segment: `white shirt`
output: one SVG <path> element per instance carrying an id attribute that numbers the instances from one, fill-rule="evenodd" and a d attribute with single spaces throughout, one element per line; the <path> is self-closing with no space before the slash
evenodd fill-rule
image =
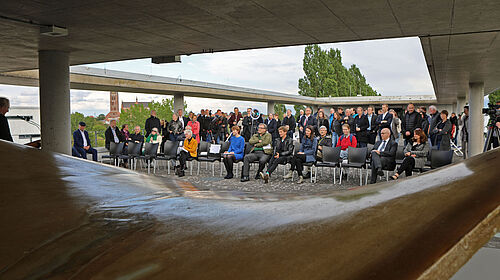
<path id="1" fill-rule="evenodd" d="M 387 115 L 388 112 L 384 113 L 383 112 L 382 119 L 383 120 L 384 120 L 386 115 Z"/>
<path id="2" fill-rule="evenodd" d="M 82 134 L 83 142 L 83 147 L 89 146 L 88 145 L 88 144 L 83 130 L 80 130 L 81 136 Z"/>
<path id="3" fill-rule="evenodd" d="M 382 140 L 382 141 L 377 150 L 381 152 L 383 152 L 387 146 L 387 141 L 388 143 L 389 139 L 385 140 Z"/>
<path id="4" fill-rule="evenodd" d="M 112 134 L 113 132 L 114 141 L 115 143 L 119 143 L 120 142 L 118 137 L 117 136 L 115 129 L 111 128 Z"/>

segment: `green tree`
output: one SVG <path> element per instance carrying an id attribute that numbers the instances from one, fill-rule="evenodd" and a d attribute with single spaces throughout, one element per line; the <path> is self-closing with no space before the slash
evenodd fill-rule
<path id="1" fill-rule="evenodd" d="M 173 113 L 173 98 L 168 99 L 163 99 L 159 102 L 155 101 L 150 102 L 148 106 L 150 108 L 144 108 L 141 104 L 136 104 L 132 105 L 129 109 L 121 112 L 119 121 L 120 125 L 127 124 L 131 127 L 139 126 L 143 129 L 145 124 L 146 119 L 150 116 L 152 110 L 155 110 L 157 113 L 157 117 L 161 119 L 171 120 Z M 186 111 L 186 104 L 184 104 L 184 111 Z"/>
<path id="2" fill-rule="evenodd" d="M 71 130 L 72 132 L 79 128 L 78 127 L 79 122 L 84 121 L 85 123 L 85 118 L 83 114 L 78 112 L 73 112 L 70 117 L 71 121 Z"/>
<path id="3" fill-rule="evenodd" d="M 105 119 L 105 115 L 103 114 L 101 114 L 95 118 L 100 121 L 106 120 Z"/>
<path id="4" fill-rule="evenodd" d="M 305 76 L 299 79 L 299 95 L 318 97 L 335 97 L 355 95 L 379 95 L 366 81 L 359 68 L 353 64 L 348 70 L 342 63 L 341 52 L 337 49 L 322 50 L 318 45 L 310 45 L 305 48 L 303 63 L 303 69 Z"/>
<path id="5" fill-rule="evenodd" d="M 493 92 L 488 95 L 489 103 L 497 104 L 496 103 L 496 102 L 500 101 L 500 90 L 497 90 Z"/>
<path id="6" fill-rule="evenodd" d="M 276 113 L 281 120 L 283 117 L 283 115 L 286 111 L 286 106 L 284 104 L 280 104 L 276 103 L 275 105 L 274 103 L 274 109 L 275 115 Z"/>

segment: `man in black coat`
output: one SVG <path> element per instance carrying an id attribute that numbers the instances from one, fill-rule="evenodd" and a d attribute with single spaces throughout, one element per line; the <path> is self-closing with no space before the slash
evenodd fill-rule
<path id="1" fill-rule="evenodd" d="M 6 98 L 0 97 L 0 139 L 8 141 L 13 142 L 12 136 L 11 136 L 9 124 L 7 119 L 4 115 L 9 111 L 10 105 L 10 101 Z"/>
<path id="2" fill-rule="evenodd" d="M 80 157 L 84 159 L 87 159 L 87 154 L 90 153 L 92 154 L 93 161 L 97 161 L 98 159 L 97 154 L 97 150 L 91 147 L 91 144 L 89 136 L 87 131 L 85 130 L 86 126 L 85 122 L 79 122 L 79 128 L 73 132 L 74 147 L 78 154 L 78 157 Z"/>
<path id="3" fill-rule="evenodd" d="M 268 132 L 271 134 L 272 138 L 272 142 L 274 145 L 274 140 L 278 138 L 279 137 L 278 132 L 278 124 L 274 117 L 275 116 L 271 113 L 269 113 L 269 115 L 267 119 L 263 122 L 267 125 L 268 129 Z"/>
<path id="4" fill-rule="evenodd" d="M 376 120 L 377 127 L 377 131 L 380 137 L 380 133 L 383 128 L 388 128 L 390 132 L 391 131 L 391 127 L 393 116 L 390 112 L 389 114 L 389 109 L 388 104 L 383 104 L 382 107 L 382 113 L 377 116 L 377 122 Z"/>
<path id="5" fill-rule="evenodd" d="M 434 133 L 434 129 L 440 121 L 441 120 L 439 112 L 438 112 L 436 107 L 434 105 L 430 105 L 429 108 L 430 119 L 429 124 L 428 135 L 432 146 L 433 146 L 437 145 L 436 140 L 437 135 Z"/>
<path id="6" fill-rule="evenodd" d="M 354 119 L 354 134 L 356 137 L 358 145 L 358 147 L 366 147 L 368 142 L 369 142 L 369 137 L 367 129 L 368 129 L 369 125 L 368 119 L 366 115 L 363 114 L 363 108 L 358 106 L 357 111 L 357 115 Z"/>
<path id="7" fill-rule="evenodd" d="M 178 108 L 177 113 L 179 117 L 179 119 L 183 124 L 183 128 L 185 128 L 190 119 L 189 118 L 184 116 L 183 113 L 183 109 L 179 109 Z"/>
<path id="8" fill-rule="evenodd" d="M 110 150 L 110 143 L 112 142 L 117 143 L 124 142 L 125 140 L 123 135 L 116 125 L 116 120 L 110 120 L 110 125 L 105 132 L 105 145 L 106 149 Z"/>
<path id="9" fill-rule="evenodd" d="M 367 110 L 367 112 L 366 116 L 368 121 L 369 127 L 367 128 L 368 138 L 368 143 L 373 144 L 371 145 L 375 144 L 375 142 L 377 134 L 377 116 L 375 113 L 374 108 L 373 106 L 369 106 Z"/>
<path id="10" fill-rule="evenodd" d="M 146 120 L 145 125 L 146 137 L 148 137 L 152 130 L 155 127 L 160 130 L 161 125 L 160 124 L 160 119 L 156 117 L 156 111 L 154 110 L 151 111 L 151 116 Z"/>
<path id="11" fill-rule="evenodd" d="M 387 169 L 393 170 L 396 165 L 395 159 L 398 145 L 395 141 L 390 138 L 391 134 L 389 128 L 383 128 L 381 131 L 381 140 L 376 142 L 372 151 L 371 152 L 371 166 L 372 170 L 371 175 L 371 179 L 370 183 L 376 183 L 377 175 L 383 176 L 384 174 L 382 170 Z"/>
<path id="12" fill-rule="evenodd" d="M 282 126 L 288 126 L 288 128 L 287 135 L 292 139 L 293 139 L 293 135 L 295 131 L 296 125 L 296 121 L 294 117 L 293 118 L 292 113 L 290 109 L 288 109 L 286 113 L 287 114 L 285 118 L 284 116 L 282 123 Z"/>
<path id="13" fill-rule="evenodd" d="M 417 128 L 422 128 L 421 122 L 421 115 L 415 111 L 415 109 L 414 104 L 410 103 L 407 108 L 407 111 L 403 117 L 401 121 L 402 134 L 405 140 L 404 143 L 405 146 L 410 142 L 413 137 L 414 130 Z"/>
<path id="14" fill-rule="evenodd" d="M 305 128 L 310 125 L 313 126 L 313 132 L 314 134 L 317 129 L 317 119 L 313 117 L 312 113 L 312 109 L 310 107 L 306 108 L 305 113 L 300 120 L 298 125 L 299 127 L 299 133 L 300 139 L 298 140 L 302 141 L 302 139 L 305 133 Z"/>

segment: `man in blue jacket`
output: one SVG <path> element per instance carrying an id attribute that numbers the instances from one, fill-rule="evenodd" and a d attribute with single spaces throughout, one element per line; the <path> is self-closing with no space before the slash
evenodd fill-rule
<path id="1" fill-rule="evenodd" d="M 73 133 L 74 147 L 77 152 L 78 152 L 80 158 L 87 159 L 87 154 L 90 153 L 92 154 L 93 161 L 97 161 L 97 150 L 91 147 L 89 136 L 87 131 L 85 131 L 86 126 L 85 122 L 79 122 L 79 129 L 78 129 Z"/>

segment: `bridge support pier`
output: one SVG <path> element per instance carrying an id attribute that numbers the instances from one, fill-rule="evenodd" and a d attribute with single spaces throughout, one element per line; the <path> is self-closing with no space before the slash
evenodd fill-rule
<path id="1" fill-rule="evenodd" d="M 267 114 L 271 114 L 270 113 L 274 114 L 275 112 L 274 108 L 275 102 L 273 101 L 268 101 L 267 104 Z"/>
<path id="2" fill-rule="evenodd" d="M 184 94 L 179 93 L 175 93 L 177 94 L 174 94 L 174 105 L 173 103 L 174 109 L 174 111 L 176 114 L 179 109 L 185 110 L 184 109 Z"/>
<path id="3" fill-rule="evenodd" d="M 41 50 L 39 53 L 39 90 L 40 106 L 41 128 L 41 145 L 43 150 L 71 155 L 71 137 L 70 104 L 70 84 L 69 61 L 69 55 L 67 52 L 47 50 Z"/>
<path id="4" fill-rule="evenodd" d="M 470 125 L 468 129 L 469 135 L 469 140 L 468 144 L 469 148 L 469 157 L 482 153 L 484 142 L 484 118 L 482 113 L 482 109 L 484 105 L 484 83 L 469 83 L 469 113 Z"/>

